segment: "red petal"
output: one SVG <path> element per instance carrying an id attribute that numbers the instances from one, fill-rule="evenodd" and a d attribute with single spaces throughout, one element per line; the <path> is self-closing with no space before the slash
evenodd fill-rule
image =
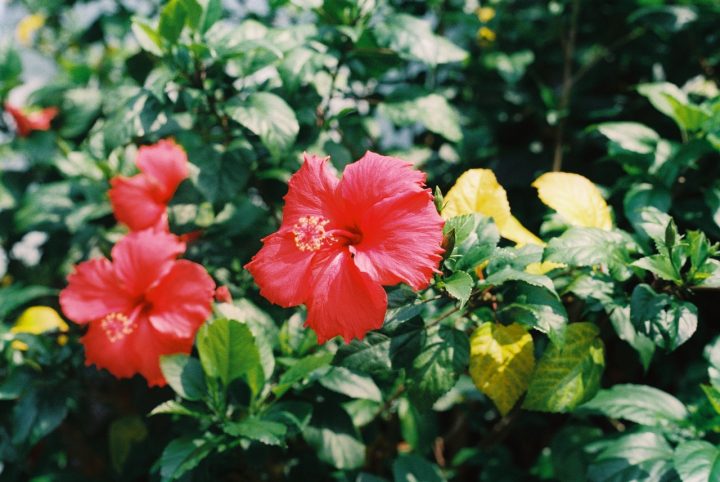
<path id="1" fill-rule="evenodd" d="M 172 140 L 162 140 L 157 143 L 152 145 L 140 147 L 136 161 L 138 168 L 145 174 L 153 178 L 159 184 L 161 195 L 161 199 L 165 204 L 171 199 L 180 183 L 188 176 L 188 160 L 185 151 Z"/>
<path id="2" fill-rule="evenodd" d="M 319 252 L 315 260 L 311 283 L 312 292 L 307 303 L 308 312 L 306 324 L 316 331 L 320 344 L 340 334 L 348 342 L 354 338 L 362 339 L 369 330 L 377 329 L 382 326 L 387 306 L 387 297 L 383 288 L 355 266 L 350 252 L 346 249 Z"/>
<path id="3" fill-rule="evenodd" d="M 381 155 L 367 151 L 363 157 L 357 161 L 346 166 L 338 188 L 343 199 L 351 212 L 361 213 L 373 205 L 387 198 L 407 193 L 424 191 L 425 174 L 414 169 L 410 163 L 396 158 Z"/>
<path id="4" fill-rule="evenodd" d="M 294 306 L 303 303 L 308 296 L 310 287 L 308 281 L 309 272 L 314 253 L 300 251 L 295 244 L 292 233 L 288 231 L 274 233 L 263 240 L 264 244 L 262 248 L 245 267 L 252 275 L 260 288 L 260 294 L 273 303 L 286 307 Z"/>
<path id="5" fill-rule="evenodd" d="M 173 267 L 176 257 L 184 252 L 186 246 L 172 234 L 150 230 L 145 230 L 131 233 L 120 240 L 113 248 L 111 252 L 116 275 L 130 294 L 137 297 L 143 294 L 156 283 Z"/>
<path id="6" fill-rule="evenodd" d="M 159 199 L 161 197 L 158 190 L 158 185 L 145 175 L 140 174 L 129 178 L 123 177 L 114 177 L 111 181 L 111 188 L 108 193 L 115 217 L 118 221 L 128 226 L 131 230 L 136 231 L 153 227 L 163 221 L 166 211 L 166 204 Z"/>
<path id="7" fill-rule="evenodd" d="M 180 353 L 187 354 L 191 353 L 194 337 L 182 338 L 177 338 L 160 332 L 154 329 L 150 322 L 145 322 L 138 325 L 137 330 L 137 334 L 134 341 L 134 362 L 138 368 L 138 372 L 147 380 L 149 386 L 164 386 L 166 382 L 160 368 L 160 356 Z"/>
<path id="8" fill-rule="evenodd" d="M 389 198 L 371 207 L 363 215 L 360 227 L 363 237 L 361 242 L 355 246 L 355 263 L 359 269 L 371 276 L 372 279 L 384 285 L 392 285 L 403 281 L 417 290 L 427 286 L 436 270 L 443 251 L 441 247 L 443 222 L 434 205 L 430 191 Z"/>
<path id="9" fill-rule="evenodd" d="M 60 292 L 59 300 L 63 313 L 74 322 L 83 324 L 103 317 L 111 312 L 126 312 L 132 309 L 133 303 L 131 296 L 120 287 L 112 264 L 108 259 L 100 258 L 84 262 L 76 266 L 74 272 L 68 276 L 68 286 Z"/>
<path id="10" fill-rule="evenodd" d="M 201 265 L 185 260 L 176 261 L 172 268 L 160 281 L 157 285 L 148 292 L 146 298 L 152 305 L 152 309 L 149 315 L 150 322 L 156 330 L 162 333 L 184 338 L 193 338 L 198 328 L 210 316 L 215 283 Z"/>
<path id="11" fill-rule="evenodd" d="M 100 368 L 106 369 L 117 378 L 129 378 L 139 371 L 133 347 L 137 333 L 137 329 L 128 335 L 113 342 L 108 337 L 99 320 L 90 324 L 87 332 L 80 340 L 85 347 L 86 366 L 93 364 Z M 146 320 L 138 320 L 146 323 Z"/>
<path id="12" fill-rule="evenodd" d="M 289 180 L 289 189 L 285 199 L 285 207 L 283 213 L 283 227 L 292 227 L 303 216 L 316 216 L 332 220 L 335 216 L 338 203 L 335 193 L 339 181 L 335 175 L 328 166 L 328 158 L 321 158 L 314 155 L 305 154 L 304 162 L 300 168 Z"/>
<path id="13" fill-rule="evenodd" d="M 49 130 L 51 122 L 56 116 L 58 112 L 58 108 L 53 107 L 43 109 L 38 112 L 33 112 L 27 115 L 30 126 L 32 130 L 43 130 L 41 131 Z"/>

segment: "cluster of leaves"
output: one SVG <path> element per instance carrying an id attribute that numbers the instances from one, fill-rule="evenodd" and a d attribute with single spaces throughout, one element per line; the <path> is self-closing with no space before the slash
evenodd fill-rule
<path id="1" fill-rule="evenodd" d="M 720 115 L 716 83 L 718 7 L 713 2 L 609 1 L 590 9 L 582 2 L 493 2 L 476 11 L 472 2 L 276 1 L 232 8 L 219 0 L 170 0 L 166 2 L 24 2 L 4 7 L 34 14 L 18 24 L 18 41 L 0 45 L 0 101 L 35 81 L 32 61 L 58 73 L 28 96 L 25 104 L 60 108 L 51 130 L 17 138 L 8 117 L 0 121 L 0 472 L 2 480 L 95 480 L 148 478 L 152 480 L 424 480 L 697 481 L 717 478 L 720 407 L 720 342 L 714 339 L 711 299 L 719 286 L 720 186 L 717 182 Z M 384 327 L 346 345 L 336 340 L 319 346 L 301 311 L 284 310 L 263 302 L 242 266 L 259 247 L 259 239 L 276 228 L 287 181 L 305 151 L 329 155 L 339 169 L 369 148 L 413 161 L 438 185 L 436 204 L 446 219 L 442 272 L 426 292 L 392 287 Z M 105 194 L 111 177 L 131 174 L 136 146 L 170 136 L 185 148 L 192 166 L 168 210 L 173 233 L 202 232 L 186 254 L 231 290 L 235 303 L 217 303 L 213 317 L 198 333 L 195 354 L 164 357 L 161 366 L 170 388 L 149 390 L 140 380 L 120 381 L 83 364 L 79 328 L 48 323 L 57 330 L 36 336 L 14 323 L 31 304 L 57 305 L 56 294 L 74 263 L 107 252 L 124 231 L 113 221 Z M 602 192 L 584 177 L 536 176 L 549 169 L 551 159 L 611 187 Z M 596 132 L 609 139 L 607 163 L 587 163 L 604 155 Z M 536 204 L 531 184 L 554 214 Z"/>

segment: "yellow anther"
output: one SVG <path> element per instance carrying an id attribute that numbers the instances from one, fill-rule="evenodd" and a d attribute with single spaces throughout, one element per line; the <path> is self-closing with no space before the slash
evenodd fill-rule
<path id="1" fill-rule="evenodd" d="M 135 325 L 132 320 L 123 314 L 115 312 L 116 313 L 110 313 L 101 320 L 101 326 L 105 332 L 110 342 L 114 343 L 122 339 L 133 332 L 135 328 Z"/>

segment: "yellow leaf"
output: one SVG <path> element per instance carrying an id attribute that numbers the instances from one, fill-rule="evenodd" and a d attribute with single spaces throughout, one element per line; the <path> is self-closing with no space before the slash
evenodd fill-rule
<path id="1" fill-rule="evenodd" d="M 481 22 L 486 23 L 492 20 L 495 16 L 496 12 L 494 8 L 490 7 L 481 7 L 476 10 L 477 17 Z"/>
<path id="2" fill-rule="evenodd" d="M 475 330 L 470 339 L 471 354 L 470 361 L 470 374 L 477 388 L 491 399 L 503 416 L 508 413 L 527 389 L 535 366 L 533 339 L 525 327 L 516 323 L 507 326 L 491 322 L 483 324 Z"/>
<path id="3" fill-rule="evenodd" d="M 54 309 L 44 306 L 33 306 L 24 311 L 11 328 L 11 333 L 17 333 L 40 334 L 51 331 L 67 332 L 69 328 L 67 324 Z M 15 349 L 24 351 L 28 349 L 27 344 L 19 340 L 14 340 L 11 346 Z M 63 345 L 68 341 L 65 335 L 58 337 L 58 344 Z"/>
<path id="4" fill-rule="evenodd" d="M 40 334 L 45 332 L 54 331 L 67 332 L 69 328 L 67 324 L 54 309 L 44 306 L 34 306 L 25 310 L 17 320 L 10 331 L 14 333 L 21 333 Z"/>
<path id="5" fill-rule="evenodd" d="M 32 14 L 34 15 L 29 15 L 20 20 L 16 29 L 16 34 L 19 41 L 22 45 L 29 46 L 32 42 L 34 33 L 45 24 L 45 16 L 38 14 Z"/>
<path id="6" fill-rule="evenodd" d="M 502 229 L 499 228 L 502 236 L 513 241 L 520 246 L 527 244 L 533 244 L 541 246 L 545 245 L 544 241 L 543 241 L 522 225 L 519 220 L 513 216 L 511 216 L 505 223 Z"/>
<path id="7" fill-rule="evenodd" d="M 465 214 L 477 213 L 493 218 L 501 235 L 519 244 L 525 244 L 529 243 L 543 245 L 542 241 L 525 228 L 517 219 L 512 216 L 506 192 L 498 182 L 493 172 L 487 169 L 471 169 L 461 175 L 445 197 L 446 204 L 442 211 L 442 215 L 446 219 Z"/>
<path id="8" fill-rule="evenodd" d="M 565 263 L 560 263 L 549 261 L 545 261 L 541 262 L 537 262 L 531 263 L 525 268 L 525 272 L 535 275 L 544 275 L 554 269 L 566 267 Z"/>
<path id="9" fill-rule="evenodd" d="M 561 172 L 552 172 L 541 175 L 532 185 L 538 189 L 538 194 L 542 202 L 556 211 L 568 223 L 574 226 L 591 227 L 608 230 L 612 229 L 612 221 L 609 208 L 597 187 L 588 179 L 578 174 Z"/>
<path id="10" fill-rule="evenodd" d="M 477 33 L 478 40 L 482 41 L 493 42 L 496 38 L 496 32 L 486 26 L 482 26 Z"/>

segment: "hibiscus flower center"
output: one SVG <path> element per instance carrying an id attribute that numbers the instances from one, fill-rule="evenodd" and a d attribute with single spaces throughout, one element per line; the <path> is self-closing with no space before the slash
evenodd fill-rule
<path id="1" fill-rule="evenodd" d="M 116 312 L 106 315 L 100 322 L 102 328 L 105 332 L 110 342 L 114 343 L 122 339 L 134 331 L 135 325 L 132 320 L 123 314 L 121 313 Z"/>
<path id="2" fill-rule="evenodd" d="M 329 242 L 334 240 L 333 236 L 325 231 L 325 227 L 330 221 L 326 219 L 318 216 L 302 216 L 293 227 L 292 232 L 294 236 L 294 240 L 297 247 L 302 251 L 315 251 L 321 248 L 324 242 Z"/>
<path id="3" fill-rule="evenodd" d="M 350 245 L 359 243 L 362 239 L 362 235 L 354 230 L 337 229 L 333 229 L 326 231 L 325 227 L 330 221 L 323 217 L 311 215 L 300 217 L 297 223 L 295 223 L 292 230 L 295 244 L 300 251 L 317 251 L 325 244 L 340 242 L 344 245 Z"/>

